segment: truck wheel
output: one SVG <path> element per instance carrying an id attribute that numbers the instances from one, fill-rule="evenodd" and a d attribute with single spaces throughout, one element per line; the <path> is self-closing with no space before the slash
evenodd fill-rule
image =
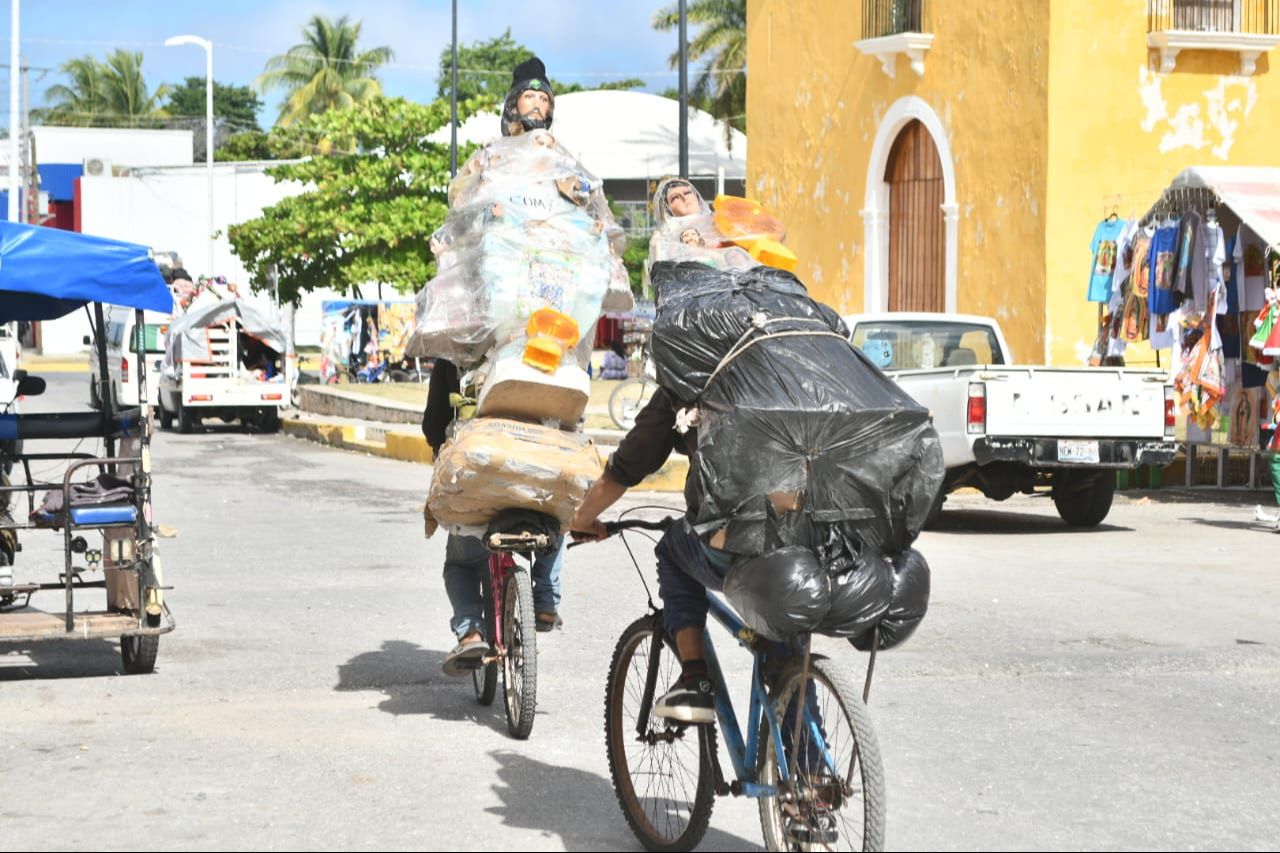
<path id="1" fill-rule="evenodd" d="M 178 416 L 179 432 L 183 434 L 190 434 L 199 420 L 191 408 L 179 402 Z"/>
<path id="2" fill-rule="evenodd" d="M 96 378 L 91 377 L 89 395 L 89 402 L 91 407 L 95 409 L 99 409 L 103 406 L 98 390 L 98 382 Z"/>
<path id="3" fill-rule="evenodd" d="M 259 410 L 256 420 L 256 424 L 259 430 L 269 434 L 278 432 L 280 428 L 279 408 L 271 407 Z"/>
<path id="4" fill-rule="evenodd" d="M 173 426 L 174 417 L 165 407 L 163 401 L 163 395 L 157 395 L 157 407 L 160 425 L 162 430 L 171 430 Z"/>
<path id="5" fill-rule="evenodd" d="M 1077 527 L 1094 527 L 1101 523 L 1109 513 L 1115 493 L 1115 474 L 1111 471 L 1105 470 L 1099 474 L 1066 470 L 1055 473 L 1053 481 L 1052 497 L 1060 517 L 1069 525 Z"/>

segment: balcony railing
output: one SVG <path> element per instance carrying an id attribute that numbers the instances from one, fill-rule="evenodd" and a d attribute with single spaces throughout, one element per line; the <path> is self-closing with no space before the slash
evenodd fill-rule
<path id="1" fill-rule="evenodd" d="M 1280 34 L 1280 0 L 1148 0 L 1148 32 L 1181 31 L 1207 33 L 1217 32 L 1274 35 Z"/>
<path id="2" fill-rule="evenodd" d="M 926 0 L 862 0 L 862 39 L 879 38 L 904 33 L 925 33 L 924 6 Z"/>

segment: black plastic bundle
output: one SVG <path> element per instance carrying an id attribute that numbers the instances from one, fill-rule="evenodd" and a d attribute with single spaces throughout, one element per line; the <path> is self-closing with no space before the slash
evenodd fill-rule
<path id="1" fill-rule="evenodd" d="M 889 563 L 908 549 L 922 528 L 944 475 L 941 449 L 927 412 L 850 344 L 844 325 L 832 309 L 811 299 L 794 274 L 767 267 L 721 272 L 696 263 L 655 263 L 649 272 L 659 294 L 652 344 L 659 383 L 679 406 L 698 410 L 697 466 L 690 474 L 690 520 L 696 531 L 716 546 L 744 558 L 766 555 L 791 545 L 809 550 L 830 579 L 828 611 L 819 619 L 818 630 L 850 637 L 865 632 L 889 610 L 893 579 Z M 770 590 L 772 582 L 741 585 L 734 605 L 741 611 L 764 612 L 777 605 L 778 597 L 749 603 L 747 589 Z M 812 582 L 798 578 L 779 587 L 794 590 L 816 589 Z M 790 606 L 798 612 L 816 612 L 822 605 L 805 606 L 795 597 Z M 773 636 L 777 628 L 766 617 L 756 629 Z"/>

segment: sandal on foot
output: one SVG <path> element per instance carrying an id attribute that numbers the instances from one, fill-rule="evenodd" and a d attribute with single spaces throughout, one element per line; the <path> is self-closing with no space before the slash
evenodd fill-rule
<path id="1" fill-rule="evenodd" d="M 464 677 L 482 666 L 484 657 L 488 650 L 488 643 L 482 639 L 465 643 L 460 642 L 457 646 L 444 657 L 442 664 L 442 668 L 445 674 L 452 677 Z"/>
<path id="2" fill-rule="evenodd" d="M 557 613 L 551 612 L 537 612 L 535 615 L 535 628 L 537 632 L 546 633 L 561 628 L 563 624 L 563 620 Z"/>

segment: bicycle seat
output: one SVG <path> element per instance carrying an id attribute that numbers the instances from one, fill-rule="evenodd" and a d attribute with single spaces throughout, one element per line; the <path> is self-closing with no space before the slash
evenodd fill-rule
<path id="1" fill-rule="evenodd" d="M 560 523 L 556 518 L 545 513 L 524 509 L 510 509 L 500 511 L 489 524 L 483 539 L 485 546 L 492 551 L 545 553 L 553 549 L 559 537 Z"/>

